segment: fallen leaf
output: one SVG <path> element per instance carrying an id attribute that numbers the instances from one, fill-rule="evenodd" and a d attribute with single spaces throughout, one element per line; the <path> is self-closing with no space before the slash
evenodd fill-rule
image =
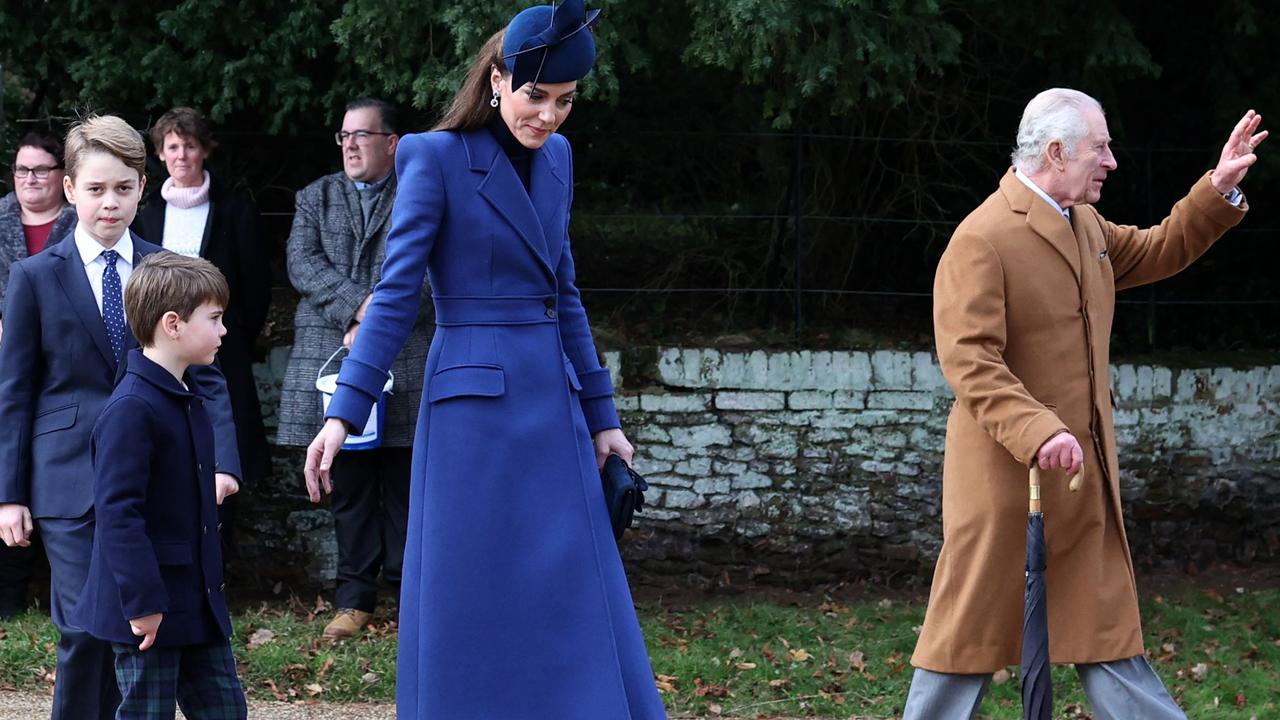
<path id="1" fill-rule="evenodd" d="M 676 692 L 676 683 L 679 677 L 670 675 L 656 674 L 656 685 L 660 692 L 672 693 Z"/>
<path id="2" fill-rule="evenodd" d="M 322 679 L 327 672 L 333 667 L 335 661 L 333 656 L 328 656 L 317 673 L 317 678 Z"/>
<path id="3" fill-rule="evenodd" d="M 730 659 L 735 659 L 740 657 L 744 654 L 740 648 L 735 647 L 730 651 L 729 656 Z"/>
<path id="4" fill-rule="evenodd" d="M 793 649 L 788 651 L 788 654 L 792 661 L 797 662 L 806 662 L 812 658 L 812 656 L 806 649 Z"/>
<path id="5" fill-rule="evenodd" d="M 1011 677 L 1011 673 L 1005 668 L 1001 668 L 994 672 L 991 679 L 993 684 L 1002 684 L 1009 681 Z"/>
<path id="6" fill-rule="evenodd" d="M 257 629 L 249 636 L 246 649 L 253 650 L 274 640 L 275 634 L 272 630 L 264 628 Z"/>
<path id="7" fill-rule="evenodd" d="M 380 680 L 380 676 L 373 672 L 365 672 L 361 677 L 361 681 L 366 684 L 374 684 Z"/>
<path id="8" fill-rule="evenodd" d="M 790 678 L 783 677 L 772 680 L 768 683 L 770 687 L 776 688 L 784 686 L 791 682 Z"/>
<path id="9" fill-rule="evenodd" d="M 723 709 L 721 705 L 712 703 L 713 704 L 708 705 L 708 711 L 715 715 L 720 715 L 723 713 Z"/>
<path id="10" fill-rule="evenodd" d="M 1202 681 L 1208 673 L 1208 666 L 1204 663 L 1196 663 L 1191 669 L 1191 673 L 1197 681 Z"/>
<path id="11" fill-rule="evenodd" d="M 317 696 L 324 692 L 324 688 L 318 683 L 312 683 L 304 686 L 304 688 L 310 696 Z"/>
<path id="12" fill-rule="evenodd" d="M 866 668 L 865 657 L 864 653 L 860 651 L 855 651 L 850 653 L 847 659 L 850 666 L 860 672 L 865 672 Z"/>
<path id="13" fill-rule="evenodd" d="M 735 664 L 735 668 L 742 670 L 751 670 L 757 668 L 757 664 L 752 662 L 740 662 Z"/>

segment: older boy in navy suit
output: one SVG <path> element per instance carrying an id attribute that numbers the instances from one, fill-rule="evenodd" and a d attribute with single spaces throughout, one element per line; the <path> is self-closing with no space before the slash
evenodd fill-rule
<path id="1" fill-rule="evenodd" d="M 232 629 L 223 593 L 212 426 L 187 370 L 212 362 L 226 332 L 222 319 L 229 292 L 223 275 L 207 260 L 160 252 L 143 259 L 124 294 L 124 305 L 142 349 L 131 349 L 127 372 L 112 394 L 93 430 L 94 508 L 97 520 L 89 576 L 72 620 L 94 636 L 113 643 L 117 684 L 123 699 L 116 717 L 120 720 L 173 719 L 175 704 L 192 720 L 242 719 L 248 714 L 228 639 Z"/>
<path id="2" fill-rule="evenodd" d="M 52 720 L 112 719 L 119 701 L 110 647 L 67 620 L 87 577 L 94 529 L 92 464 L 89 450 L 91 430 L 115 385 L 126 351 L 135 344 L 127 326 L 121 297 L 137 262 L 162 249 L 128 233 L 144 183 L 145 148 L 137 132 L 120 118 L 107 116 L 91 118 L 72 128 L 66 139 L 64 192 L 77 209 L 77 227 L 45 251 L 13 265 L 5 301 L 5 331 L 0 347 L 0 538 L 9 546 L 28 544 L 33 522 L 38 523 L 51 566 L 51 612 L 60 634 Z M 234 493 L 239 472 L 234 429 L 223 377 L 215 368 L 193 368 L 191 374 L 214 401 L 208 406 L 215 430 L 219 495 Z"/>

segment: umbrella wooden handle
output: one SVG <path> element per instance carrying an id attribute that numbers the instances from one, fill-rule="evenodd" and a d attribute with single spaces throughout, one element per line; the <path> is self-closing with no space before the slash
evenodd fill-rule
<path id="1" fill-rule="evenodd" d="M 1029 474 L 1029 485 L 1030 497 L 1029 510 L 1032 512 L 1041 512 L 1041 494 L 1040 468 L 1036 465 L 1032 465 Z M 1078 492 L 1082 486 L 1083 480 L 1083 472 L 1079 471 L 1070 478 L 1068 485 L 1070 492 Z"/>

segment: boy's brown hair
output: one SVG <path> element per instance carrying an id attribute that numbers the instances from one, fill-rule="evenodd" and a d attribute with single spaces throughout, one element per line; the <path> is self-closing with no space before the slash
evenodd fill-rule
<path id="1" fill-rule="evenodd" d="M 92 116 L 72 126 L 67 134 L 64 148 L 66 176 L 74 182 L 79 165 L 87 154 L 93 152 L 103 152 L 115 156 L 128 167 L 136 171 L 141 179 L 144 175 L 146 156 L 145 145 L 139 133 L 120 117 L 108 116 Z"/>
<path id="2" fill-rule="evenodd" d="M 205 152 L 211 152 L 217 146 L 210 123 L 194 108 L 179 106 L 171 109 L 159 118 L 150 130 L 150 137 L 158 155 L 162 149 L 165 138 L 171 132 L 183 138 L 196 141 Z"/>
<path id="3" fill-rule="evenodd" d="M 169 251 L 159 251 L 146 256 L 132 272 L 123 295 L 124 308 L 134 335 L 143 348 L 153 347 L 157 325 L 167 312 L 174 312 L 186 322 L 198 307 L 207 302 L 226 308 L 229 298 L 229 289 L 225 278 L 215 265 L 203 258 L 183 256 Z"/>

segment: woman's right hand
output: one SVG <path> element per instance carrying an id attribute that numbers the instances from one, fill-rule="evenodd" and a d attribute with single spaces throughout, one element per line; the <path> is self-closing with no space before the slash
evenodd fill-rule
<path id="1" fill-rule="evenodd" d="M 304 475 L 309 498 L 314 504 L 321 500 L 321 487 L 326 494 L 333 492 L 330 477 L 330 471 L 333 460 L 348 436 L 348 432 L 345 422 L 336 418 L 328 418 L 315 438 L 307 448 L 304 469 Z"/>

